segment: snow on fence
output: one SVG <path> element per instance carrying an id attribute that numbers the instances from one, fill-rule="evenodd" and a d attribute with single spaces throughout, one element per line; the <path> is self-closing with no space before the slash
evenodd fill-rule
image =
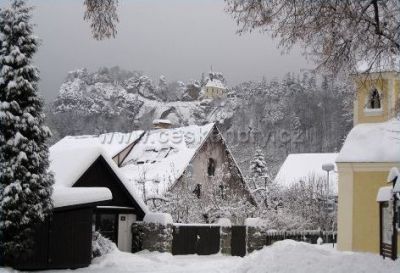
<path id="1" fill-rule="evenodd" d="M 250 253 L 256 250 L 262 249 L 264 246 L 268 246 L 278 241 L 289 239 L 297 241 L 301 241 L 313 244 L 318 244 L 319 238 L 324 243 L 336 243 L 336 232 L 317 230 L 301 230 L 289 231 L 267 230 L 262 227 L 247 226 L 247 253 Z"/>
<path id="2" fill-rule="evenodd" d="M 215 224 L 186 224 L 172 223 L 170 216 L 162 214 L 146 216 L 143 222 L 137 222 L 132 225 L 133 241 L 132 253 L 138 251 L 145 249 L 152 251 L 171 252 L 176 255 L 189 254 L 196 254 L 205 255 L 219 253 L 242 256 L 255 250 L 261 249 L 265 246 L 271 245 L 275 242 L 287 239 L 306 242 L 313 244 L 324 243 L 336 243 L 336 232 L 317 230 L 284 231 L 280 230 L 268 230 L 264 222 L 260 221 L 256 218 L 249 219 L 244 226 L 232 226 L 228 219 L 224 219 Z"/>

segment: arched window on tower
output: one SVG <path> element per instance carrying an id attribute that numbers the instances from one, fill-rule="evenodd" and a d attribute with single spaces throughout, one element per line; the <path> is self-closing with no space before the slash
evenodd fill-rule
<path id="1" fill-rule="evenodd" d="M 377 89 L 375 89 L 371 91 L 369 98 L 368 104 L 368 108 L 373 109 L 380 109 L 381 107 L 381 97 Z"/>
<path id="2" fill-rule="evenodd" d="M 214 159 L 210 158 L 209 157 L 208 164 L 208 175 L 210 176 L 214 176 L 215 174 L 216 163 Z"/>

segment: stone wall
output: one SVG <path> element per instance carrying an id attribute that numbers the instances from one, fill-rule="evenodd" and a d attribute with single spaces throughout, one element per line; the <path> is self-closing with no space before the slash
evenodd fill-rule
<path id="1" fill-rule="evenodd" d="M 226 218 L 221 218 L 217 221 L 220 226 L 220 253 L 230 255 L 231 253 L 231 246 L 232 232 L 231 223 L 230 219 Z"/>
<path id="2" fill-rule="evenodd" d="M 156 251 L 163 252 L 171 252 L 172 250 L 173 228 L 172 224 L 165 224 L 167 225 L 157 223 L 137 222 L 132 225 L 132 240 L 133 238 L 132 247 L 132 252 L 136 252 L 142 250 Z"/>
<path id="3" fill-rule="evenodd" d="M 223 254 L 231 255 L 231 237 L 232 239 L 231 227 L 226 226 L 228 227 L 221 226 L 220 231 L 220 252 Z"/>
<path id="4" fill-rule="evenodd" d="M 265 241 L 266 235 L 266 229 L 264 228 L 251 226 L 247 226 L 247 253 L 250 253 L 256 250 L 259 250 L 263 248 L 266 244 L 266 239 Z"/>

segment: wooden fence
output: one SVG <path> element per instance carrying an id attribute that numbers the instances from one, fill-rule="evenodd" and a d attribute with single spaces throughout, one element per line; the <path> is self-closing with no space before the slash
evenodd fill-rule
<path id="1" fill-rule="evenodd" d="M 336 243 L 336 232 L 329 232 L 317 230 L 308 230 L 304 231 L 266 231 L 265 244 L 266 246 L 270 245 L 277 241 L 281 241 L 287 239 L 291 239 L 291 240 L 307 242 L 313 244 L 317 244 L 318 238 L 322 239 L 324 243 Z"/>
<path id="2" fill-rule="evenodd" d="M 313 244 L 317 244 L 318 238 L 322 238 L 324 243 L 336 243 L 336 232 L 326 232 L 318 230 L 298 231 L 275 231 L 267 230 L 257 227 L 241 226 L 223 227 L 216 225 L 174 225 L 173 229 L 172 252 L 173 255 L 178 255 L 193 254 L 206 255 L 218 253 L 227 243 L 229 246 L 229 253 L 234 256 L 244 256 L 248 253 L 262 248 L 262 247 L 271 245 L 275 242 L 288 239 L 305 242 Z M 225 243 L 224 240 L 230 240 Z M 228 236 L 225 235 L 228 231 Z"/>

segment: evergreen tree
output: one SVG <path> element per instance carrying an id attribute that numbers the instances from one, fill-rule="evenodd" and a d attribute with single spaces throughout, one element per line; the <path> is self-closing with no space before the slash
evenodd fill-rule
<path id="1" fill-rule="evenodd" d="M 265 203 L 268 198 L 269 192 L 269 188 L 272 181 L 269 175 L 267 165 L 263 153 L 261 149 L 257 149 L 253 158 L 250 162 L 250 173 L 251 175 L 250 180 L 253 184 L 248 186 L 253 189 L 253 195 L 259 203 Z"/>
<path id="2" fill-rule="evenodd" d="M 252 175 L 258 178 L 259 177 L 269 177 L 268 172 L 267 164 L 264 157 L 263 153 L 261 149 L 257 149 L 253 158 L 250 163 L 250 168 Z"/>
<path id="3" fill-rule="evenodd" d="M 0 40 L 2 41 L 0 49 L 0 176 L 0 256 L 4 257 L 6 261 L 12 261 L 16 258 L 31 253 L 33 245 L 33 233 L 35 226 L 45 219 L 52 209 L 51 197 L 53 180 L 52 174 L 48 172 L 48 149 L 46 141 L 50 135 L 50 130 L 44 126 L 44 115 L 42 111 L 42 102 L 37 96 L 38 80 L 38 69 L 32 65 L 32 58 L 37 48 L 38 40 L 33 34 L 33 27 L 30 22 L 31 16 L 31 8 L 26 6 L 25 1 L 19 0 L 13 0 L 10 8 L 5 9 L 0 12 Z"/>

